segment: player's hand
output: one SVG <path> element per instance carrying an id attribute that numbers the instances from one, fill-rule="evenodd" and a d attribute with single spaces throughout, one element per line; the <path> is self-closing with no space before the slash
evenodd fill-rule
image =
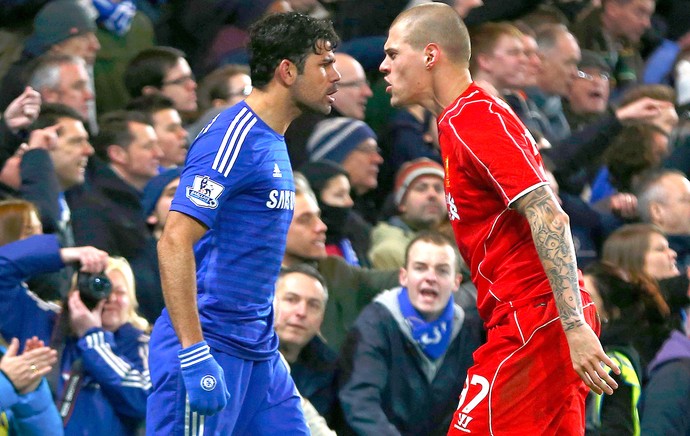
<path id="1" fill-rule="evenodd" d="M 588 387 L 597 394 L 605 393 L 611 395 L 618 386 L 607 370 L 602 366 L 605 365 L 612 369 L 616 374 L 620 374 L 620 369 L 605 353 L 596 335 L 589 325 L 586 323 L 579 327 L 565 332 L 569 346 L 572 363 L 574 369 Z"/>
<path id="2" fill-rule="evenodd" d="M 181 371 L 189 400 L 191 410 L 206 416 L 213 415 L 225 407 L 230 396 L 226 388 L 223 369 L 218 364 L 210 352 L 210 348 L 204 340 L 191 346 L 178 351 L 178 356 L 180 360 Z"/>

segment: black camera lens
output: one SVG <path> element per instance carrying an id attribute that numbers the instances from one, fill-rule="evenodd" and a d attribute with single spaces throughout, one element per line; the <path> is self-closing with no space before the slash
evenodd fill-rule
<path id="1" fill-rule="evenodd" d="M 106 299 L 110 296 L 112 289 L 112 285 L 108 277 L 102 274 L 94 274 L 79 272 L 77 282 L 77 287 L 80 293 L 80 297 L 82 301 L 90 310 L 96 307 L 99 302 Z"/>

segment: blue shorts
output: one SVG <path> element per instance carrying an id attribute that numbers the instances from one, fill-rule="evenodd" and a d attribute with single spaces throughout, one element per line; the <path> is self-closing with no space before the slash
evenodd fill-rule
<path id="1" fill-rule="evenodd" d="M 264 361 L 251 361 L 242 359 L 211 349 L 211 353 L 224 371 L 227 388 L 231 396 L 225 408 L 213 416 L 204 416 L 190 410 L 177 354 L 180 344 L 166 315 L 157 320 L 151 336 L 149 362 L 153 390 L 147 402 L 146 435 L 273 435 L 277 434 L 294 435 L 309 435 L 300 402 L 292 379 L 278 353 L 271 359 Z"/>

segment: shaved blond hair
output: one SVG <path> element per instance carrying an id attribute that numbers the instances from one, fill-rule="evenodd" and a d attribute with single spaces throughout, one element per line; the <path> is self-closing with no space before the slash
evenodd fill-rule
<path id="1" fill-rule="evenodd" d="M 406 10 L 396 17 L 391 27 L 399 26 L 403 29 L 404 41 L 415 49 L 422 50 L 430 43 L 438 44 L 452 62 L 468 66 L 471 53 L 469 36 L 467 28 L 461 18 L 454 9 L 443 3 L 427 3 Z"/>

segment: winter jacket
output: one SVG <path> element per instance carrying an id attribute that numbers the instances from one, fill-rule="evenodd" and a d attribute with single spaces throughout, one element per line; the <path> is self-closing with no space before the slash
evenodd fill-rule
<path id="1" fill-rule="evenodd" d="M 363 310 L 349 334 L 341 354 L 339 381 L 339 397 L 347 423 L 357 435 L 446 435 L 468 369 L 472 363 L 472 354 L 482 342 L 483 334 L 482 324 L 476 312 L 466 312 L 456 304 L 451 341 L 445 355 L 434 361 L 425 355 L 414 340 L 400 310 L 397 294 L 402 288 L 395 288 L 381 294 Z"/>
<path id="2" fill-rule="evenodd" d="M 649 365 L 650 378 L 645 388 L 641 410 L 642 419 L 641 426 L 643 436 L 690 436 L 690 371 L 690 338 L 679 331 L 673 331 L 670 337 L 664 344 L 653 361 Z"/>
<path id="3" fill-rule="evenodd" d="M 79 338 L 68 337 L 52 346 L 60 350 L 59 375 L 53 381 L 57 399 L 62 399 L 72 371 L 80 366 L 81 377 L 72 412 L 65 427 L 65 434 L 103 434 L 106 430 L 109 435 L 131 435 L 136 433 L 138 427 L 145 417 L 147 397 L 152 387 L 148 368 L 148 336 L 130 324 L 125 324 L 113 333 L 100 328 L 92 328 Z M 18 337 L 22 344 L 28 338 L 36 336 L 47 344 L 51 343 L 59 310 L 58 306 L 42 301 L 25 288 L 22 281 L 33 274 L 54 271 L 62 267 L 57 239 L 54 235 L 40 235 L 0 246 L 0 333 L 6 338 Z"/>

